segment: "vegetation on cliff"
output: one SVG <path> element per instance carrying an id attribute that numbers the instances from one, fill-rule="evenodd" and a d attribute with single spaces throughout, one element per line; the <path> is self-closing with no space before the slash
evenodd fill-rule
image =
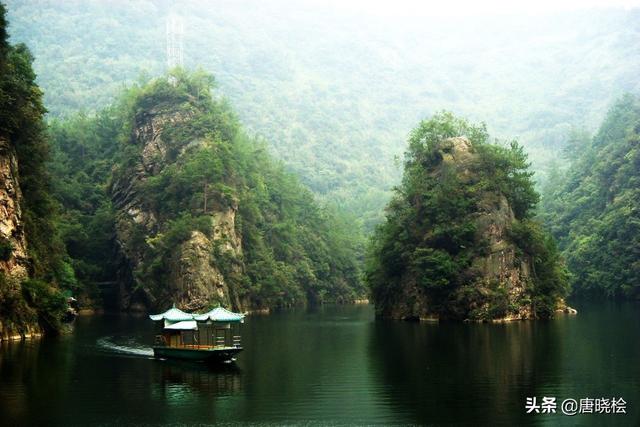
<path id="1" fill-rule="evenodd" d="M 536 166 L 539 180 L 547 159 L 555 158 L 571 126 L 590 127 L 601 120 L 610 101 L 623 92 L 640 89 L 637 77 L 638 11 L 617 9 L 533 15 L 475 16 L 459 13 L 446 17 L 433 14 L 419 16 L 375 15 L 375 5 L 356 12 L 349 2 L 339 2 L 337 9 L 327 2 L 290 0 L 267 2 L 257 0 L 229 2 L 139 0 L 135 2 L 94 0 L 6 0 L 10 7 L 13 38 L 32 46 L 37 58 L 36 65 L 47 106 L 53 116 L 69 116 L 80 110 L 97 111 L 110 104 L 125 82 L 132 83 L 142 72 L 158 76 L 165 68 L 165 19 L 173 3 L 185 21 L 184 59 L 187 67 L 200 66 L 215 74 L 222 93 L 228 96 L 246 128 L 267 138 L 268 148 L 318 196 L 353 213 L 369 232 L 382 218 L 383 209 L 402 173 L 392 160 L 403 153 L 406 133 L 421 117 L 443 108 L 489 123 L 494 136 L 517 135 Z"/>
<path id="2" fill-rule="evenodd" d="M 133 291 L 143 290 L 150 304 L 165 302 L 171 298 L 179 264 L 193 254 L 199 232 L 209 242 L 215 242 L 210 249 L 211 262 L 232 294 L 232 305 L 242 301 L 243 307 L 271 307 L 315 301 L 350 300 L 365 293 L 360 283 L 357 257 L 361 250 L 346 221 L 330 209 L 320 207 L 310 192 L 279 164 L 272 160 L 262 142 L 246 135 L 226 102 L 211 94 L 214 79 L 206 73 L 174 70 L 175 86 L 163 78 L 135 85 L 124 93 L 118 103 L 93 117 L 81 116 L 53 123 L 51 128 L 55 147 L 56 198 L 64 205 L 63 236 L 80 281 L 87 284 L 115 279 L 114 272 L 118 267 L 117 246 L 122 246 L 132 268 Z"/>
<path id="3" fill-rule="evenodd" d="M 585 294 L 640 298 L 640 100 L 637 96 L 626 95 L 613 105 L 597 133 L 591 138 L 573 147 L 578 156 L 565 174 L 557 174 L 546 188 L 542 215 L 559 242 L 559 246 L 567 260 L 574 292 L 578 294 Z"/>
<path id="4" fill-rule="evenodd" d="M 2 201 L 0 249 L 0 333 L 10 335 L 37 332 L 38 327 L 54 331 L 59 329 L 61 317 L 66 307 L 66 302 L 60 288 L 70 290 L 76 285 L 73 271 L 67 262 L 64 247 L 59 237 L 56 222 L 57 206 L 50 194 L 50 179 L 46 164 L 49 154 L 49 147 L 43 118 L 45 110 L 42 104 L 42 93 L 35 82 L 35 75 L 32 69 L 33 58 L 26 46 L 19 44 L 12 47 L 7 40 L 7 36 L 4 5 L 0 5 L 0 155 L 6 168 L 2 170 L 3 188 Z"/>
<path id="5" fill-rule="evenodd" d="M 487 319 L 511 317 L 549 317 L 567 291 L 566 275 L 553 241 L 531 217 L 539 196 L 534 190 L 526 154 L 515 141 L 506 146 L 489 143 L 489 136 L 484 125 L 473 125 L 448 113 L 441 113 L 421 123 L 410 135 L 403 179 L 386 211 L 386 220 L 376 229 L 370 245 L 366 270 L 366 280 L 371 288 L 377 311 L 383 315 L 393 317 L 432 317 L 462 319 Z"/>

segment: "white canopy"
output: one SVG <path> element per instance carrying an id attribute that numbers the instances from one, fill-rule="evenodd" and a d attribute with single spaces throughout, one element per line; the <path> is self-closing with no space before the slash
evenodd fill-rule
<path id="1" fill-rule="evenodd" d="M 164 329 L 175 330 L 197 330 L 197 325 L 196 321 L 192 320 L 188 320 L 186 321 L 182 321 L 175 323 L 170 323 L 170 324 L 166 322 L 165 323 Z"/>
<path id="2" fill-rule="evenodd" d="M 205 321 L 226 322 L 243 322 L 245 315 L 239 313 L 235 313 L 221 307 L 217 307 L 206 313 L 201 315 L 195 315 L 194 319 L 201 322 Z"/>

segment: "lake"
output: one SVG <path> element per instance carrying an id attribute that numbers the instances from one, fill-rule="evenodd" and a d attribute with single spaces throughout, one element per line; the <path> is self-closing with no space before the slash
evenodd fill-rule
<path id="1" fill-rule="evenodd" d="M 242 328 L 244 350 L 234 365 L 212 368 L 196 364 L 154 360 L 149 345 L 153 339 L 153 323 L 144 316 L 106 315 L 78 317 L 73 334 L 28 342 L 3 344 L 0 349 L 0 425 L 101 425 L 274 424 L 334 425 L 341 424 L 576 425 L 640 426 L 640 303 L 574 302 L 579 316 L 565 316 L 549 321 L 528 321 L 505 324 L 419 323 L 375 320 L 372 306 L 328 306 L 312 309 L 289 310 L 248 318 Z M 623 397 L 627 414 L 598 414 L 562 415 L 559 405 L 564 399 Z M 526 397 L 557 397 L 557 414 L 525 414 Z"/>

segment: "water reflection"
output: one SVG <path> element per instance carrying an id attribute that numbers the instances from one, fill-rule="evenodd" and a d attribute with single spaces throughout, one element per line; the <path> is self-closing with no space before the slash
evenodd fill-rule
<path id="1" fill-rule="evenodd" d="M 326 307 L 310 310 L 293 310 L 247 319 L 243 329 L 244 352 L 239 354 L 237 365 L 213 367 L 195 363 L 156 360 L 150 357 L 149 344 L 153 338 L 153 325 L 145 319 L 126 316 L 98 316 L 78 319 L 75 333 L 66 337 L 0 345 L 0 425 L 183 425 L 225 423 L 284 424 L 410 424 L 505 425 L 640 425 L 640 339 L 640 306 L 599 303 L 577 306 L 581 314 L 546 322 L 519 322 L 507 324 L 410 323 L 374 320 L 372 307 Z M 629 402 L 629 414 L 612 419 L 611 415 L 566 417 L 525 415 L 524 405 L 527 396 L 567 398 L 603 397 L 616 395 Z"/>
<path id="2" fill-rule="evenodd" d="M 487 424 L 494 422 L 515 425 L 531 423 L 535 420 L 526 416 L 523 409 L 526 396 L 535 396 L 545 392 L 556 377 L 561 356 L 560 335 L 556 324 L 544 322 L 519 322 L 503 324 L 415 323 L 378 321 L 374 325 L 369 348 L 371 367 L 389 388 L 389 396 L 394 405 L 411 414 L 416 424 L 458 422 L 472 424 Z"/>
<path id="3" fill-rule="evenodd" d="M 28 418 L 33 407 L 50 398 L 50 387 L 69 381 L 72 366 L 75 361 L 75 355 L 69 351 L 71 340 L 63 338 L 55 339 L 37 339 L 26 341 L 3 342 L 0 346 L 0 413 L 7 414 L 8 418 L 23 419 Z M 66 393 L 62 392 L 59 396 L 64 397 Z M 51 348 L 55 351 L 47 351 Z"/>
<path id="4" fill-rule="evenodd" d="M 238 357 L 238 363 L 246 375 L 243 393 L 246 397 L 240 419 L 244 421 L 263 421 L 286 420 L 299 423 L 321 420 L 328 422 L 353 423 L 364 423 L 372 419 L 382 422 L 391 422 L 396 418 L 377 400 L 383 393 L 381 384 L 377 384 L 371 376 L 367 364 L 367 341 L 373 319 L 371 307 L 321 307 L 278 312 L 266 317 L 251 318 L 247 320 L 242 335 L 247 349 Z"/>
<path id="5" fill-rule="evenodd" d="M 159 367 L 153 390 L 154 398 L 162 398 L 170 404 L 181 404 L 194 393 L 210 398 L 223 397 L 242 391 L 241 371 L 235 363 L 219 365 L 210 365 L 199 363 L 166 360 L 155 362 Z"/>

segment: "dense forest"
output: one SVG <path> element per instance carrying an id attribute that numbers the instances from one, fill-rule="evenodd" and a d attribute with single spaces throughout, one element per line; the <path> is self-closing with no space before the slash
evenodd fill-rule
<path id="1" fill-rule="evenodd" d="M 573 292 L 580 294 L 640 298 L 640 101 L 637 96 L 626 95 L 612 106 L 600 128 L 592 138 L 579 134 L 571 140 L 566 156 L 577 156 L 567 171 L 559 170 L 551 178 L 545 188 L 545 197 L 541 215 L 557 238 L 572 274 Z"/>
<path id="2" fill-rule="evenodd" d="M 638 92 L 637 62 L 640 46 L 637 10 L 589 10 L 558 14 L 457 17 L 419 16 L 408 18 L 373 15 L 347 8 L 338 11 L 320 1 L 307 4 L 286 0 L 263 2 L 254 0 L 209 2 L 150 0 L 132 2 L 88 0 L 8 0 L 12 37 L 34 49 L 36 70 L 51 117 L 73 114 L 79 110 L 94 112 L 110 104 L 125 83 L 131 84 L 142 74 L 159 75 L 165 68 L 165 20 L 172 3 L 184 22 L 184 55 L 186 68 L 201 66 L 216 76 L 220 92 L 230 100 L 247 130 L 265 138 L 267 147 L 323 201 L 341 206 L 369 231 L 382 217 L 382 210 L 403 172 L 394 158 L 401 158 L 408 131 L 420 120 L 444 108 L 475 121 L 485 121 L 492 135 L 505 139 L 517 137 L 529 153 L 539 184 L 544 180 L 548 163 L 564 145 L 566 134 L 573 128 L 594 131 L 612 101 L 626 91 Z"/>
<path id="3" fill-rule="evenodd" d="M 170 287 L 178 280 L 174 258 L 180 247 L 198 231 L 212 239 L 215 226 L 228 226 L 223 237 L 208 249 L 217 273 L 224 277 L 224 285 L 235 297 L 216 301 L 241 308 L 284 306 L 309 302 L 350 301 L 365 294 L 360 281 L 357 258 L 362 241 L 353 235 L 346 220 L 330 208 L 321 208 L 297 179 L 271 158 L 261 142 L 246 135 L 226 102 L 212 97 L 213 77 L 203 72 L 187 73 L 178 69 L 170 76 L 177 82 L 174 86 L 164 77 L 126 89 L 117 103 L 93 116 L 80 115 L 51 124 L 54 165 L 55 196 L 65 211 L 59 224 L 81 288 L 105 281 L 122 280 L 122 255 L 131 269 L 133 299 L 151 306 L 168 305 L 178 292 Z M 222 214 L 233 214 L 233 224 L 223 224 Z M 154 133 L 150 138 L 140 136 L 148 126 Z M 222 248 L 228 243 L 236 246 L 233 253 Z M 134 209 L 143 219 L 131 217 Z M 241 241 L 238 245 L 232 241 L 237 235 Z"/>
<path id="4" fill-rule="evenodd" d="M 226 101 L 213 92 L 214 77 L 202 71 L 190 73 L 177 69 L 171 76 L 145 80 L 124 90 L 113 104 L 93 114 L 80 113 L 45 123 L 42 96 L 32 69 L 33 56 L 24 44 L 10 46 L 3 6 L 1 26 L 1 98 L 2 222 L 0 245 L 0 325 L 3 337 L 60 330 L 70 295 L 80 298 L 80 307 L 101 307 L 105 296 L 98 286 L 102 283 L 115 283 L 116 305 L 124 292 L 135 295 L 147 307 L 169 305 L 177 290 L 167 286 L 183 270 L 171 271 L 180 247 L 199 233 L 210 240 L 201 258 L 214 265 L 218 278 L 233 298 L 220 292 L 199 303 L 204 307 L 218 302 L 238 309 L 263 308 L 333 301 L 347 302 L 365 296 L 358 267 L 364 238 L 348 219 L 329 207 L 321 207 L 299 180 L 271 157 L 263 142 L 246 134 Z M 149 148 L 135 136 L 144 133 L 142 118 L 165 112 L 171 120 L 149 141 L 157 145 L 162 138 L 168 142 L 161 165 L 155 165 L 151 174 L 136 182 L 126 182 Z M 117 183 L 123 179 L 155 221 L 146 231 L 134 219 L 131 230 L 121 227 L 128 213 L 118 207 Z M 226 249 L 232 239 L 226 234 L 233 234 L 238 241 L 233 255 Z M 231 222 L 224 222 L 224 206 L 233 211 Z M 131 262 L 131 245 L 142 258 Z"/>
<path id="5" fill-rule="evenodd" d="M 640 0 L 535 1 L 301 0 L 0 0 L 0 425 L 571 425 L 640 425 L 640 165 Z"/>
<path id="6" fill-rule="evenodd" d="M 193 310 L 217 303 L 240 310 L 356 300 L 371 293 L 381 314 L 396 318 L 431 317 L 459 319 L 544 318 L 563 306 L 568 293 L 636 298 L 640 295 L 638 159 L 640 103 L 637 94 L 638 10 L 528 17 L 514 16 L 496 28 L 494 18 L 481 17 L 452 29 L 444 22 L 392 18 L 381 33 L 379 17 L 338 15 L 319 5 L 303 10 L 284 0 L 268 8 L 250 0 L 214 7 L 195 1 L 114 2 L 9 1 L 10 28 L 2 13 L 0 132 L 4 210 L 0 252 L 0 318 L 5 325 L 39 324 L 40 328 L 58 330 L 69 296 L 79 297 L 81 306 L 109 305 L 127 310 L 166 306 L 173 300 Z M 185 66 L 165 72 L 165 18 L 177 14 L 184 23 Z M 460 116 L 489 123 L 476 126 Z M 519 143 L 498 142 L 517 136 Z"/>
<path id="7" fill-rule="evenodd" d="M 67 306 L 62 290 L 69 290 L 74 284 L 73 271 L 67 261 L 65 249 L 56 227 L 57 206 L 51 195 L 50 176 L 48 172 L 49 148 L 44 119 L 45 109 L 42 103 L 42 92 L 36 83 L 32 66 L 33 58 L 28 48 L 22 44 L 12 45 L 8 43 L 7 25 L 4 6 L 0 3 L 0 157 L 1 163 L 0 208 L 0 339 L 13 334 L 38 333 L 42 329 L 50 331 L 59 329 L 62 316 Z"/>
<path id="8" fill-rule="evenodd" d="M 511 318 L 548 318 L 555 312 L 568 292 L 567 275 L 553 240 L 532 217 L 539 197 L 533 187 L 526 154 L 515 140 L 509 144 L 491 143 L 485 126 L 472 124 L 449 113 L 441 113 L 425 121 L 412 131 L 405 159 L 404 177 L 386 211 L 386 220 L 377 229 L 372 239 L 366 274 L 378 312 L 385 316 L 398 318 L 422 318 L 426 317 L 481 320 Z"/>

